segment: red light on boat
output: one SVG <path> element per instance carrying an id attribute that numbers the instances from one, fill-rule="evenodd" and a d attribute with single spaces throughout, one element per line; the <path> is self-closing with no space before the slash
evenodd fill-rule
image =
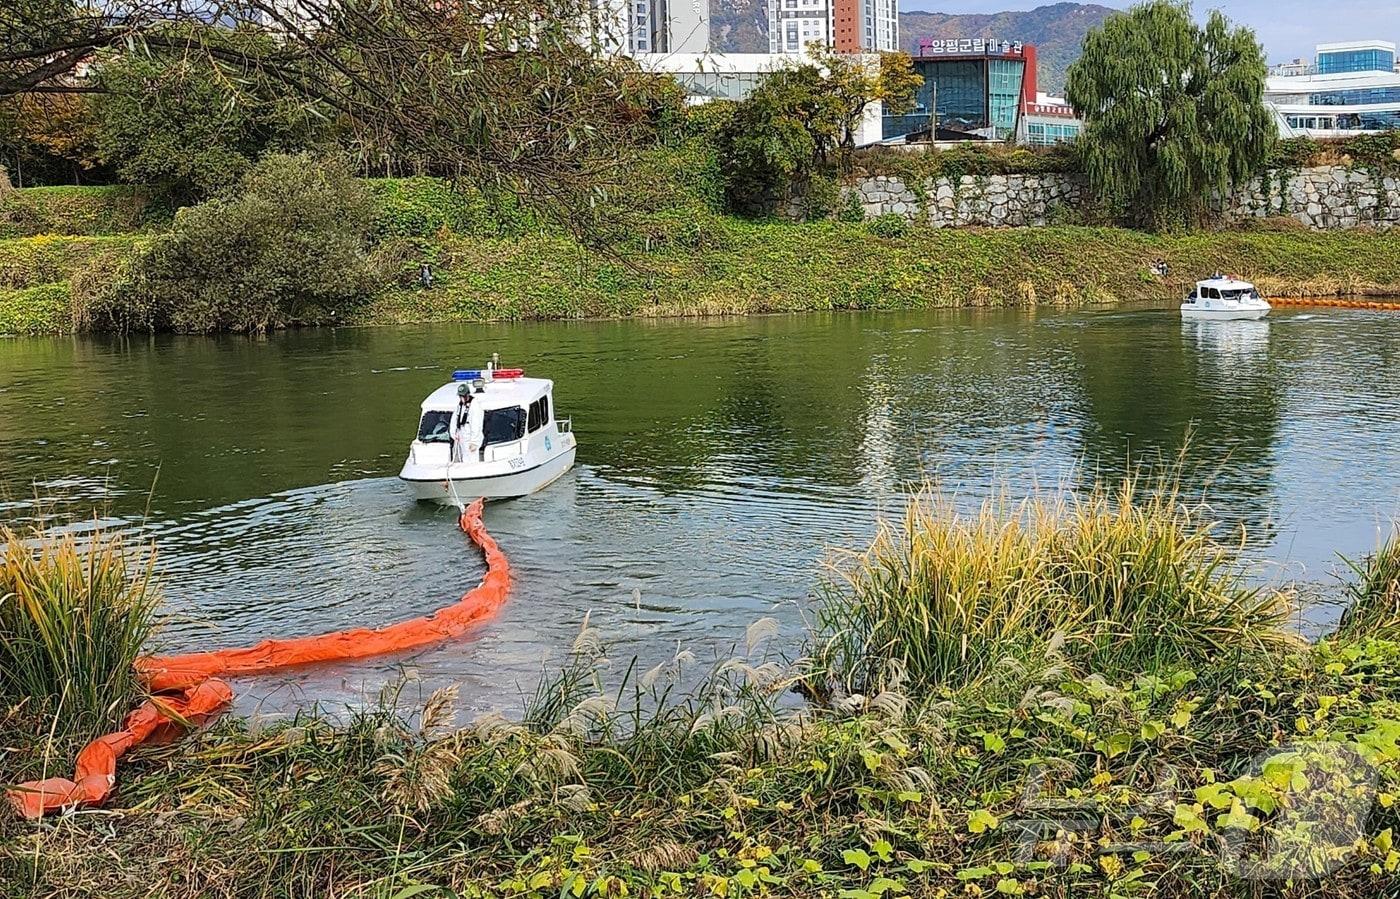
<path id="1" fill-rule="evenodd" d="M 496 369 L 491 372 L 492 380 L 507 379 L 514 379 L 523 377 L 524 373 L 524 369 Z"/>

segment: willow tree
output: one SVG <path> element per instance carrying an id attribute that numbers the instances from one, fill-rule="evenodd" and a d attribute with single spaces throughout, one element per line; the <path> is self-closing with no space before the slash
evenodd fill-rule
<path id="1" fill-rule="evenodd" d="M 592 237 L 609 198 L 636 189 L 631 166 L 648 137 L 646 109 L 639 109 L 629 88 L 641 77 L 635 65 L 614 57 L 619 22 L 600 14 L 593 0 L 245 0 L 0 0 L 0 99 L 38 93 L 104 92 L 117 85 L 85 77 L 86 63 L 119 55 L 154 59 L 162 66 L 198 56 L 200 69 L 231 85 L 224 98 L 264 106 L 267 94 L 302 104 L 305 112 L 331 122 L 366 170 L 389 174 L 421 172 L 459 177 L 479 186 L 511 192 L 584 236 Z M 233 33 L 255 32 L 259 40 L 233 40 Z"/>
<path id="2" fill-rule="evenodd" d="M 1263 99 L 1267 70 L 1263 50 L 1251 29 L 1232 26 L 1219 11 L 1212 11 L 1203 27 L 1194 22 L 1188 3 L 1155 0 L 1108 19 L 1086 37 L 1080 59 L 1068 70 L 1068 100 L 1085 123 L 1081 147 L 1089 180 L 1102 199 L 1143 225 L 1155 228 L 1199 223 L 1207 214 L 1212 196 L 1250 178 L 1265 162 L 1276 138 L 1276 124 Z"/>

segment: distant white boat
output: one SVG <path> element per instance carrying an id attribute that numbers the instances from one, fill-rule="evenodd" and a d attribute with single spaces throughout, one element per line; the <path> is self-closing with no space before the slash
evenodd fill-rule
<path id="1" fill-rule="evenodd" d="M 523 370 L 488 367 L 481 370 L 456 370 L 452 381 L 435 390 L 423 401 L 418 432 L 399 477 L 410 485 L 417 499 L 452 504 L 480 498 L 508 498 L 534 494 L 565 474 L 575 464 L 576 446 L 571 419 L 555 419 L 551 380 L 525 377 Z M 461 413 L 463 395 L 470 396 L 475 411 L 467 428 L 453 421 Z"/>
<path id="2" fill-rule="evenodd" d="M 1218 273 L 1208 279 L 1199 281 L 1181 306 L 1181 313 L 1184 319 L 1204 320 L 1256 320 L 1264 318 L 1271 310 L 1270 304 L 1262 298 L 1252 283 L 1225 277 Z"/>

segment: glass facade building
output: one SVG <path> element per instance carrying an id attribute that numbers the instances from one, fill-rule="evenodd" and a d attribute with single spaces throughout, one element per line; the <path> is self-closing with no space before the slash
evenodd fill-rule
<path id="1" fill-rule="evenodd" d="M 988 102 L 990 123 L 996 138 L 1003 140 L 1015 133 L 1020 105 L 1025 64 L 1023 60 L 993 59 L 988 62 Z"/>
<path id="2" fill-rule="evenodd" d="M 1286 115 L 1286 122 L 1290 128 L 1301 131 L 1383 131 L 1400 129 L 1400 109 L 1394 110 L 1382 110 L 1358 113 L 1328 114 L 1329 115 L 1291 113 Z"/>
<path id="3" fill-rule="evenodd" d="M 936 102 L 937 128 L 986 138 L 1004 140 L 1016 132 L 1026 64 L 1025 60 L 989 56 L 976 58 L 932 59 L 914 59 L 914 68 L 924 79 L 917 92 L 914 109 L 903 115 L 886 115 L 883 120 L 883 137 L 888 139 L 927 129 L 930 125 L 930 112 Z"/>
<path id="4" fill-rule="evenodd" d="M 769 73 L 763 72 L 680 72 L 674 76 L 689 96 L 738 101 L 746 98 Z"/>
<path id="5" fill-rule="evenodd" d="M 1380 71 L 1389 72 L 1394 71 L 1396 56 L 1394 51 L 1376 47 L 1372 48 L 1318 51 L 1317 57 L 1317 74 L 1333 74 Z"/>
<path id="6" fill-rule="evenodd" d="M 1392 103 L 1400 103 L 1400 85 L 1390 87 L 1379 87 L 1337 90 L 1310 94 L 1307 102 L 1313 105 L 1335 106 L 1358 105 L 1372 105 Z"/>
<path id="7" fill-rule="evenodd" d="M 1048 146 L 1059 143 L 1072 141 L 1078 137 L 1083 127 L 1078 121 L 1059 123 L 1034 121 L 1027 124 L 1027 142 L 1034 146 Z"/>
<path id="8" fill-rule="evenodd" d="M 1276 111 L 1280 132 L 1285 136 L 1338 137 L 1360 132 L 1381 132 L 1400 128 L 1400 73 L 1394 69 L 1397 52 L 1396 44 L 1385 41 L 1318 44 L 1315 67 L 1289 65 L 1278 68 L 1266 84 L 1265 99 Z"/>

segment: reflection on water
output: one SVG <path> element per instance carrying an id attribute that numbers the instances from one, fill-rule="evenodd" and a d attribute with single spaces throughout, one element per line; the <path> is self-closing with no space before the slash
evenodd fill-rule
<path id="1" fill-rule="evenodd" d="M 1212 355 L 1223 365 L 1237 359 L 1243 363 L 1251 359 L 1261 360 L 1267 357 L 1269 345 L 1269 324 L 1268 320 L 1252 321 L 1218 321 L 1182 320 L 1183 334 L 1191 340 L 1198 351 Z"/>
<path id="2" fill-rule="evenodd" d="M 405 657 L 313 669 L 238 684 L 244 708 L 353 697 L 409 666 L 431 686 L 459 680 L 473 709 L 515 705 L 546 661 L 558 662 L 586 613 L 616 645 L 613 657 L 669 658 L 678 642 L 702 654 L 725 652 L 760 615 L 777 615 L 794 642 L 825 551 L 867 541 L 879 513 L 896 511 L 908 486 L 936 478 L 969 504 L 1006 481 L 1016 490 L 1121 474 L 1133 457 L 1173 456 L 1190 435 L 1191 483 L 1226 524 L 1246 527 L 1261 579 L 1295 578 L 1330 589 L 1336 553 L 1364 554 L 1400 506 L 1400 330 L 1394 317 L 1354 311 L 1276 315 L 1265 322 L 1191 322 L 1165 312 L 1055 313 L 975 310 L 891 315 L 837 315 L 704 321 L 571 323 L 300 332 L 267 339 L 21 340 L 0 342 L 0 517 L 90 521 L 94 510 L 155 539 L 167 582 L 166 649 L 201 649 L 349 626 L 382 624 L 439 607 L 476 582 L 481 568 L 446 510 L 412 504 L 394 479 L 421 399 L 455 366 L 479 362 L 492 352 L 556 378 L 559 413 L 574 416 L 581 445 L 577 470 L 540 496 L 489 506 L 486 522 L 510 555 L 518 585 L 502 615 L 462 641 Z M 1337 614 L 1324 606 L 1308 613 L 1314 631 Z"/>

